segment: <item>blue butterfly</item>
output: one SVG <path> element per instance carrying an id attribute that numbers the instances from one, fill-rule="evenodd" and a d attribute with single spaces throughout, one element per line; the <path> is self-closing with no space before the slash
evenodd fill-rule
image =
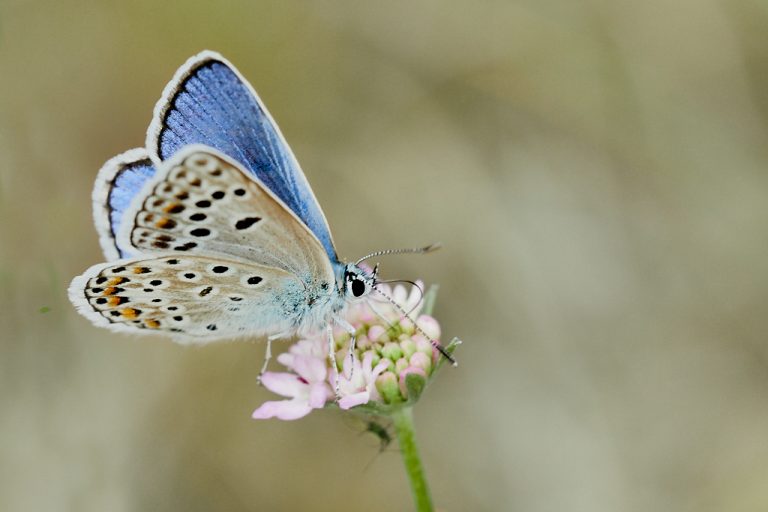
<path id="1" fill-rule="evenodd" d="M 272 339 L 327 330 L 331 343 L 333 323 L 355 332 L 342 316 L 347 304 L 367 298 L 377 283 L 377 273 L 359 265 L 366 258 L 392 252 L 428 252 L 436 246 L 402 251 L 380 251 L 351 264 L 339 261 L 325 216 L 291 150 L 253 88 L 231 64 L 217 53 L 205 51 L 189 59 L 177 72 L 156 105 L 144 148 L 130 150 L 108 161 L 99 172 L 93 192 L 94 220 L 107 262 L 93 266 L 72 281 L 68 295 L 78 311 L 95 324 L 115 331 L 135 333 L 167 333 L 180 343 L 202 343 L 222 339 L 262 336 Z"/>

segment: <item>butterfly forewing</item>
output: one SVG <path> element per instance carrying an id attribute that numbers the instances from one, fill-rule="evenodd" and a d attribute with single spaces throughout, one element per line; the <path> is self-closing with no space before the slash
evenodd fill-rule
<path id="1" fill-rule="evenodd" d="M 302 286 L 296 277 L 283 270 L 239 261 L 195 255 L 179 255 L 159 258 L 124 260 L 110 264 L 97 265 L 75 280 L 70 290 L 70 296 L 82 312 L 96 323 L 120 331 L 169 333 L 183 341 L 207 341 L 290 329 L 291 314 L 286 310 L 286 297 L 299 296 Z"/>
<path id="2" fill-rule="evenodd" d="M 155 108 L 154 116 L 147 135 L 147 148 L 158 163 L 170 158 L 189 144 L 204 144 L 218 150 L 237 161 L 272 191 L 314 234 L 325 248 L 328 258 L 336 263 L 337 257 L 325 217 L 297 161 L 274 121 L 252 87 L 231 63 L 215 52 L 205 51 L 191 58 L 178 71 L 166 88 Z"/>
<path id="3" fill-rule="evenodd" d="M 212 150 L 197 146 L 179 153 L 149 186 L 145 198 L 128 214 L 132 216 L 132 229 L 123 233 L 129 244 L 141 253 L 178 253 L 223 255 L 285 270 L 301 278 L 333 280 L 333 270 L 321 244 L 307 227 L 278 199 L 251 176 Z"/>

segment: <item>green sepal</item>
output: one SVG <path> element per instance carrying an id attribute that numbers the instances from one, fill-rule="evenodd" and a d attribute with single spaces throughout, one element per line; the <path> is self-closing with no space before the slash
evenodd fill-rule
<path id="1" fill-rule="evenodd" d="M 410 373 L 405 376 L 405 382 L 408 395 L 408 402 L 411 403 L 417 402 L 426 386 L 426 378 L 417 373 Z"/>

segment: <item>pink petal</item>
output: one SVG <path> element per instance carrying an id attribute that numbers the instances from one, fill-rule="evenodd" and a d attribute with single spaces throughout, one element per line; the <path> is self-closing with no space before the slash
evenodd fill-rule
<path id="1" fill-rule="evenodd" d="M 330 391 L 324 383 L 320 384 L 311 386 L 310 390 L 309 399 L 309 405 L 313 408 L 322 408 L 325 404 L 328 399 L 331 395 Z"/>
<path id="2" fill-rule="evenodd" d="M 293 368 L 300 376 L 310 382 L 315 382 L 324 381 L 326 374 L 326 368 L 324 359 L 320 359 L 315 357 L 297 355 L 294 357 Z"/>
<path id="3" fill-rule="evenodd" d="M 375 380 L 382 372 L 386 371 L 390 363 L 386 360 L 381 360 L 375 368 L 373 369 L 371 377 L 371 381 L 375 381 Z"/>
<path id="4" fill-rule="evenodd" d="M 283 420 L 293 420 L 298 419 L 308 414 L 312 409 L 307 403 L 297 400 L 284 400 L 282 401 L 270 401 L 266 402 L 253 412 L 252 418 L 257 419 L 266 419 L 274 417 Z"/>
<path id="5" fill-rule="evenodd" d="M 278 355 L 276 359 L 281 364 L 288 368 L 292 369 L 295 355 L 291 353 L 285 352 Z"/>
<path id="6" fill-rule="evenodd" d="M 295 397 L 301 393 L 302 388 L 307 386 L 297 375 L 289 373 L 265 372 L 261 381 L 264 386 L 271 391 L 280 395 L 288 397 Z"/>
<path id="7" fill-rule="evenodd" d="M 338 403 L 340 408 L 346 410 L 358 405 L 365 404 L 370 401 L 370 392 L 364 391 L 360 392 L 346 396 L 340 399 Z"/>
<path id="8" fill-rule="evenodd" d="M 362 364 L 362 368 L 368 370 L 369 372 L 372 367 L 372 363 L 374 354 L 373 351 L 366 351 L 364 355 Z"/>

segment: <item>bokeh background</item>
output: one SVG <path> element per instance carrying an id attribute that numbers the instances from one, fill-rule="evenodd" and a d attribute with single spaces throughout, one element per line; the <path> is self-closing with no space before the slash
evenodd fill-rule
<path id="1" fill-rule="evenodd" d="M 97 169 L 112 155 L 142 144 L 154 103 L 177 67 L 204 47 L 218 50 L 234 62 L 259 91 L 300 160 L 329 219 L 341 254 L 351 258 L 376 249 L 442 241 L 446 249 L 431 256 L 382 259 L 384 275 L 440 283 L 437 313 L 446 335 L 463 337 L 459 369 L 444 372 L 416 409 L 420 441 L 435 500 L 443 510 L 588 511 L 755 511 L 768 509 L 768 267 L 766 263 L 768 207 L 768 7 L 761 0 L 406 2 L 209 2 L 0 0 L 0 509 L 4 511 L 267 510 L 407 510 L 412 505 L 397 450 L 384 450 L 351 419 L 323 410 L 297 422 L 252 421 L 250 411 L 272 395 L 255 384 L 264 346 L 254 342 L 185 349 L 162 339 L 134 339 L 96 329 L 74 312 L 64 293 L 70 278 L 102 259 L 91 219 L 90 192 Z"/>

